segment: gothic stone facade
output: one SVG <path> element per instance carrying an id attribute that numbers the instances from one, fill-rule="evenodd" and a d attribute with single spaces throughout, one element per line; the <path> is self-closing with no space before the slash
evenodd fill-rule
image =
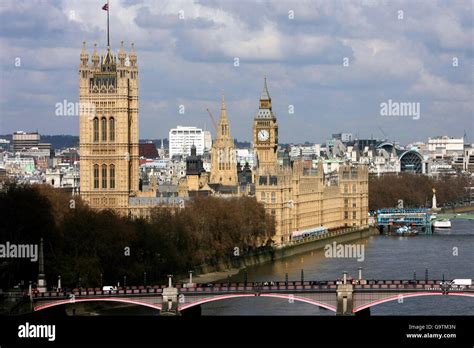
<path id="1" fill-rule="evenodd" d="M 325 181 L 322 164 L 320 162 L 317 168 L 304 168 L 304 161 L 295 161 L 290 168 L 279 168 L 274 171 L 262 170 L 257 170 L 255 183 L 256 199 L 265 205 L 265 210 L 275 218 L 276 226 L 276 233 L 273 239 L 277 244 L 283 244 L 290 241 L 292 232 L 305 230 L 321 226 L 332 228 L 351 226 L 363 226 L 368 224 L 368 170 L 366 166 L 356 166 L 344 165 L 339 168 L 338 182 L 329 184 Z"/>
<path id="2" fill-rule="evenodd" d="M 137 195 L 139 179 L 138 142 L 138 74 L 137 57 L 132 46 L 132 52 L 127 56 L 122 45 L 117 56 L 113 56 L 108 46 L 104 56 L 98 56 L 96 44 L 90 62 L 85 42 L 80 57 L 79 77 L 81 110 L 80 117 L 80 153 L 81 157 L 80 168 L 81 187 L 80 192 L 83 199 L 93 208 L 111 208 L 123 213 L 128 213 L 129 197 Z"/>
<path id="3" fill-rule="evenodd" d="M 279 164 L 277 160 L 278 136 L 278 126 L 276 117 L 272 110 L 272 105 L 265 78 L 264 88 L 261 95 L 259 109 L 255 117 L 253 130 L 254 150 L 257 161 L 254 178 L 256 199 L 264 204 L 266 211 L 274 216 L 276 224 L 276 234 L 273 239 L 278 244 L 283 244 L 289 242 L 293 231 L 301 231 L 321 226 L 332 228 L 348 226 L 360 226 L 367 225 L 368 217 L 368 170 L 366 166 L 341 166 L 336 180 L 326 182 L 321 162 L 317 168 L 305 167 L 304 161 L 297 160 L 287 166 Z"/>

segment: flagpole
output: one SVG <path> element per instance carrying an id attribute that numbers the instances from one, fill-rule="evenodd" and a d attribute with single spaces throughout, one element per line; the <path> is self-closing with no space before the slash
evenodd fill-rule
<path id="1" fill-rule="evenodd" d="M 109 0 L 107 0 L 107 44 L 108 48 L 110 48 L 110 44 L 109 31 Z"/>

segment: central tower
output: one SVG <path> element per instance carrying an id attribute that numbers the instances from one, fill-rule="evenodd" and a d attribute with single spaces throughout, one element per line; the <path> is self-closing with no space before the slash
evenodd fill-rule
<path id="1" fill-rule="evenodd" d="M 266 77 L 264 83 L 264 87 L 260 99 L 259 109 L 254 119 L 253 132 L 253 145 L 257 166 L 259 170 L 274 172 L 277 167 L 278 130 L 278 126 L 276 117 L 272 110 L 272 105 L 270 96 L 268 91 Z"/>
<path id="2" fill-rule="evenodd" d="M 210 179 L 210 183 L 213 183 L 225 185 L 237 185 L 237 172 L 235 150 L 234 140 L 231 135 L 229 121 L 227 114 L 224 98 L 222 94 L 221 112 L 219 121 L 216 130 L 216 139 L 212 146 L 212 162 Z"/>
<path id="3" fill-rule="evenodd" d="M 137 58 L 133 44 L 130 54 L 126 54 L 122 43 L 117 56 L 112 55 L 109 45 L 103 57 L 98 56 L 96 45 L 90 63 L 84 42 L 80 58 L 80 66 L 79 70 L 80 80 L 80 176 L 81 180 L 80 191 L 81 197 L 93 208 L 109 208 L 128 214 L 129 197 L 136 195 L 139 189 L 139 156 L 138 144 L 139 140 L 138 123 L 138 73 Z"/>

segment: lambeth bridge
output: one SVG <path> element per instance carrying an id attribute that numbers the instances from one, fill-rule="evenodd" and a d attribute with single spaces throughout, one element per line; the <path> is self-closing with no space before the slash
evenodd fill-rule
<path id="1" fill-rule="evenodd" d="M 451 281 L 435 280 L 365 280 L 359 274 L 359 279 L 351 279 L 345 272 L 343 278 L 333 281 L 293 281 L 261 282 L 193 284 L 191 276 L 188 283 L 173 285 L 171 275 L 167 285 L 119 288 L 115 290 L 105 291 L 99 289 L 89 289 L 35 293 L 29 293 L 33 311 L 39 311 L 51 307 L 73 303 L 96 301 L 107 301 L 127 303 L 149 307 L 159 310 L 161 315 L 177 315 L 188 308 L 210 302 L 242 297 L 259 297 L 276 298 L 288 301 L 299 301 L 325 308 L 339 315 L 354 315 L 358 312 L 382 303 L 420 296 L 463 296 L 474 297 L 474 286 L 450 286 Z"/>

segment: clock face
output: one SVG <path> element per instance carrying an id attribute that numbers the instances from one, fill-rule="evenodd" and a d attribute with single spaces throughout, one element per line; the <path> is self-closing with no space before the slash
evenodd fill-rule
<path id="1" fill-rule="evenodd" d="M 267 141 L 269 138 L 269 131 L 267 130 L 259 130 L 258 133 L 258 140 L 263 141 Z"/>

